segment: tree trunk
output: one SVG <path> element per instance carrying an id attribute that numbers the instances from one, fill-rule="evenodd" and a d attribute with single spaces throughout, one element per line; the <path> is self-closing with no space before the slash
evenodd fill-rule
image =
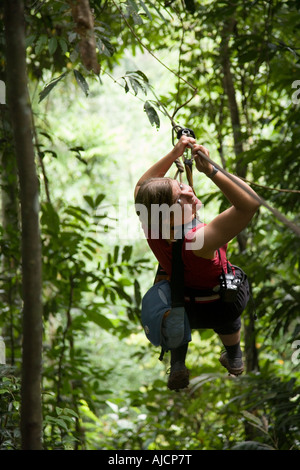
<path id="1" fill-rule="evenodd" d="M 2 280 L 3 290 L 1 294 L 1 299 L 8 309 L 3 313 L 2 320 L 3 325 L 2 334 L 5 338 L 5 342 L 10 351 L 8 359 L 8 363 L 13 366 L 15 365 L 15 350 L 20 344 L 14 331 L 16 325 L 19 320 L 19 314 L 22 301 L 20 297 L 20 286 L 18 280 L 18 272 L 21 266 L 20 241 L 20 228 L 17 165 L 13 142 L 13 135 L 8 110 L 6 105 L 0 104 L 2 127 L 0 133 L 0 139 L 4 143 L 0 151 L 1 179 L 1 214 L 3 233 L 3 239 L 4 247 L 1 258 Z"/>
<path id="2" fill-rule="evenodd" d="M 230 19 L 227 24 L 225 22 L 222 33 L 221 51 L 221 61 L 223 73 L 223 86 L 228 99 L 232 127 L 234 140 L 234 149 L 237 160 L 236 166 L 238 175 L 244 177 L 246 176 L 247 168 L 239 158 L 239 156 L 243 151 L 243 146 L 239 111 L 236 98 L 234 83 L 231 71 L 231 67 L 229 47 L 229 40 L 235 25 L 235 19 Z"/>
<path id="3" fill-rule="evenodd" d="M 42 448 L 41 439 L 42 420 L 41 405 L 41 367 L 42 333 L 41 268 L 41 246 L 39 224 L 39 202 L 38 181 L 36 172 L 34 150 L 32 139 L 32 124 L 30 103 L 27 85 L 24 15 L 24 6 L 22 0 L 5 0 L 5 22 L 8 102 L 13 128 L 20 189 L 22 236 L 22 280 L 23 302 L 23 339 L 22 362 L 21 409 L 21 424 L 22 446 L 23 450 L 38 450 Z"/>

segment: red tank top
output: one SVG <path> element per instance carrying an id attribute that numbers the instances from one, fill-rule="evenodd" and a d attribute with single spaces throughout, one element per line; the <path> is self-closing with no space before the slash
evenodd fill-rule
<path id="1" fill-rule="evenodd" d="M 207 259 L 196 256 L 191 249 L 186 249 L 186 245 L 191 239 L 191 233 L 195 232 L 206 224 L 201 223 L 189 231 L 185 236 L 182 248 L 182 255 L 184 266 L 184 282 L 185 286 L 195 289 L 210 289 L 219 284 L 219 277 L 222 272 L 222 263 L 225 274 L 227 271 L 227 257 L 226 259 L 227 244 L 219 248 L 221 254 L 221 260 L 217 251 L 214 259 Z M 162 267 L 169 276 L 171 276 L 172 268 L 172 245 L 163 239 L 154 239 L 146 238 L 149 246 Z"/>

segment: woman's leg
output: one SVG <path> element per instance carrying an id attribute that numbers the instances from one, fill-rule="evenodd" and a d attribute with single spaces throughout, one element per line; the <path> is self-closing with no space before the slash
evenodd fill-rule
<path id="1" fill-rule="evenodd" d="M 224 346 L 231 346 L 235 345 L 240 342 L 240 330 L 237 331 L 237 332 L 230 334 L 219 334 L 219 336 Z"/>
<path id="2" fill-rule="evenodd" d="M 171 350 L 171 366 L 170 375 L 168 381 L 168 388 L 171 390 L 177 390 L 188 387 L 189 382 L 189 372 L 185 365 L 185 360 L 188 348 L 188 343 L 175 349 Z"/>
<path id="3" fill-rule="evenodd" d="M 171 350 L 171 366 L 175 364 L 177 362 L 181 362 L 185 363 L 185 360 L 188 348 L 188 343 L 187 343 L 175 349 Z"/>
<path id="4" fill-rule="evenodd" d="M 223 314 L 227 316 L 228 319 L 232 317 L 231 326 L 230 324 L 219 327 L 217 331 L 226 351 L 221 353 L 220 360 L 221 364 L 228 370 L 230 374 L 239 375 L 244 371 L 244 366 L 242 358 L 242 352 L 240 346 L 240 337 L 241 321 L 240 317 L 247 304 L 249 297 L 249 287 L 247 279 L 245 278 L 243 283 L 240 288 L 236 302 L 229 304 L 223 304 Z"/>
<path id="5" fill-rule="evenodd" d="M 226 352 L 221 353 L 220 360 L 221 364 L 232 374 L 236 375 L 240 375 L 244 369 L 244 365 L 242 359 L 242 352 L 240 346 L 240 329 L 234 333 L 230 334 L 218 334 L 226 350 Z"/>

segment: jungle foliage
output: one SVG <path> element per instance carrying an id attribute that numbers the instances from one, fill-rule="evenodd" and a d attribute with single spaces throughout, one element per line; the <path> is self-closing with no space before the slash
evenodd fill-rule
<path id="1" fill-rule="evenodd" d="M 225 376 L 217 359 L 221 348 L 212 332 L 204 331 L 193 337 L 187 361 L 193 377 L 189 391 L 175 394 L 167 390 L 165 374 L 169 365 L 157 363 L 158 353 L 145 340 L 140 323 L 141 296 L 152 284 L 155 264 L 143 241 L 114 240 L 109 234 L 115 221 L 108 210 L 120 190 L 130 201 L 135 182 L 144 166 L 155 159 L 151 145 L 163 152 L 169 151 L 171 131 L 170 119 L 195 130 L 197 139 L 210 149 L 212 159 L 229 171 L 245 178 L 262 197 L 293 223 L 299 226 L 300 128 L 299 124 L 300 46 L 300 2 L 278 0 L 206 1 L 95 0 L 74 2 L 90 6 L 93 15 L 83 26 L 71 0 L 54 2 L 48 0 L 25 2 L 26 54 L 28 82 L 33 114 L 33 137 L 40 188 L 40 219 L 43 276 L 43 367 L 42 371 L 43 449 L 107 449 L 236 450 L 299 449 L 300 435 L 299 425 L 300 393 L 299 385 L 300 343 L 299 236 L 263 206 L 249 226 L 229 247 L 230 261 L 246 269 L 254 296 L 244 316 L 244 345 L 248 373 L 235 380 Z M 0 325 L 6 345 L 6 365 L 0 365 L 0 449 L 20 449 L 20 388 L 22 364 L 22 275 L 20 240 L 20 198 L 11 125 L 8 107 L 1 103 L 1 308 Z M 226 201 L 214 187 L 195 177 L 195 189 L 204 204 L 207 219 L 226 207 Z M 7 64 L 4 32 L 4 16 L 1 10 L 0 57 L 0 79 L 5 82 Z M 150 131 L 154 137 L 142 158 L 131 159 L 132 147 L 147 146 L 144 137 Z M 109 119 L 119 123 L 115 131 L 104 122 Z M 109 113 L 123 116 L 122 124 Z M 167 139 L 160 131 L 169 126 Z M 85 44 L 87 30 L 91 41 Z M 131 115 L 131 100 L 136 102 Z"/>

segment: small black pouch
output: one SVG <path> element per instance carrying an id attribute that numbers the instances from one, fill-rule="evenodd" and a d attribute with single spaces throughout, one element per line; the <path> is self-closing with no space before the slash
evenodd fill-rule
<path id="1" fill-rule="evenodd" d="M 241 268 L 237 266 L 231 265 L 227 261 L 227 273 L 225 273 L 222 266 L 222 273 L 219 279 L 220 281 L 220 287 L 218 292 L 220 295 L 222 301 L 228 303 L 232 303 L 236 301 L 238 296 L 239 291 L 242 284 L 246 278 L 246 274 L 244 272 Z M 220 260 L 221 258 L 221 254 L 219 249 L 218 251 Z M 235 270 L 233 272 L 232 266 Z"/>

